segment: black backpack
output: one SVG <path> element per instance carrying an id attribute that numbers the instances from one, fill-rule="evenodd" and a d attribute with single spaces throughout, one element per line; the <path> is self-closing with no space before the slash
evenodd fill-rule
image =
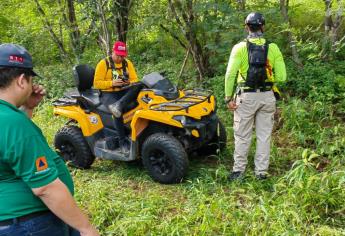
<path id="1" fill-rule="evenodd" d="M 246 86 L 254 89 L 261 88 L 265 88 L 265 82 L 267 79 L 267 75 L 266 68 L 268 51 L 269 47 L 269 43 L 267 42 L 263 45 L 257 45 L 253 43 L 249 42 L 249 40 L 247 40 L 248 60 L 249 66 L 245 83 Z"/>

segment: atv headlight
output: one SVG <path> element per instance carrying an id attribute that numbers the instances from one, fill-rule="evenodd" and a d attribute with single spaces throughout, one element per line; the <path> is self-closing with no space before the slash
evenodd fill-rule
<path id="1" fill-rule="evenodd" d="M 187 121 L 187 120 L 186 116 L 174 116 L 173 119 L 180 122 L 182 125 L 186 125 Z"/>

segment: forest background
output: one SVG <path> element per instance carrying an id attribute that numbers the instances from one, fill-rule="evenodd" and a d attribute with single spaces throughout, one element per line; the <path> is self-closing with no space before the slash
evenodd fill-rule
<path id="1" fill-rule="evenodd" d="M 84 63 L 94 66 L 111 51 L 113 41 L 118 39 L 128 42 L 129 57 L 135 64 L 139 77 L 154 71 L 162 71 L 181 88 L 192 87 L 212 88 L 218 100 L 218 112 L 228 131 L 228 149 L 217 156 L 192 159 L 189 173 L 185 181 L 179 185 L 166 186 L 152 182 L 141 165 L 107 161 L 97 161 L 90 170 L 71 170 L 76 186 L 76 198 L 80 206 L 88 213 L 103 235 L 338 235 L 345 235 L 345 43 L 344 0 L 171 0 L 55 0 L 0 0 L 0 43 L 13 42 L 24 46 L 32 53 L 37 71 L 48 79 L 38 81 L 48 89 L 48 96 L 35 113 L 34 120 L 43 130 L 51 144 L 55 133 L 66 121 L 52 115 L 52 100 L 62 96 L 66 89 L 73 87 L 72 67 L 77 64 Z M 228 183 L 227 177 L 232 165 L 233 140 L 232 115 L 226 108 L 224 102 L 224 75 L 232 46 L 245 38 L 244 19 L 251 10 L 263 13 L 266 19 L 265 38 L 279 45 L 286 63 L 288 75 L 286 83 L 279 85 L 283 92 L 283 100 L 278 103 L 278 113 L 272 143 L 270 171 L 271 177 L 265 181 L 257 181 L 253 176 L 253 147 L 250 154 L 246 181 L 239 183 Z"/>

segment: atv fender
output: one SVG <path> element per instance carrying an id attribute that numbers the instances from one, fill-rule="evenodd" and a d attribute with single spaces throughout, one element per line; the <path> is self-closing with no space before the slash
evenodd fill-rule
<path id="1" fill-rule="evenodd" d="M 83 109 L 82 109 L 78 106 L 61 106 L 57 107 L 54 107 L 53 111 L 54 115 L 58 115 L 77 121 L 82 131 L 83 135 L 87 137 L 92 135 L 103 128 L 103 124 L 99 115 L 95 113 L 85 113 Z"/>
<path id="2" fill-rule="evenodd" d="M 182 124 L 179 122 L 172 119 L 171 120 L 171 116 L 167 115 L 168 116 L 162 115 L 162 113 L 161 112 L 157 112 L 150 110 L 141 110 L 136 112 L 132 120 L 131 125 L 131 138 L 134 142 L 140 134 L 148 125 L 150 121 L 153 121 L 165 124 L 166 125 L 174 126 L 179 128 L 183 128 Z"/>

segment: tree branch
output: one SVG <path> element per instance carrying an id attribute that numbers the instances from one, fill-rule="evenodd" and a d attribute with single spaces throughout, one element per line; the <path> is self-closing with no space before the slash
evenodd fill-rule
<path id="1" fill-rule="evenodd" d="M 64 59 L 65 58 L 69 63 L 73 63 L 72 62 L 67 53 L 62 42 L 60 41 L 58 37 L 54 32 L 50 23 L 48 20 L 46 15 L 38 0 L 34 0 L 36 4 L 37 8 L 43 22 L 44 27 L 47 29 L 52 38 L 52 39 L 58 47 Z"/>
<path id="2" fill-rule="evenodd" d="M 187 50 L 187 47 L 177 35 L 169 29 L 164 26 L 165 25 L 160 24 L 160 26 L 165 32 L 169 33 L 172 37 L 178 41 L 181 46 Z"/>

